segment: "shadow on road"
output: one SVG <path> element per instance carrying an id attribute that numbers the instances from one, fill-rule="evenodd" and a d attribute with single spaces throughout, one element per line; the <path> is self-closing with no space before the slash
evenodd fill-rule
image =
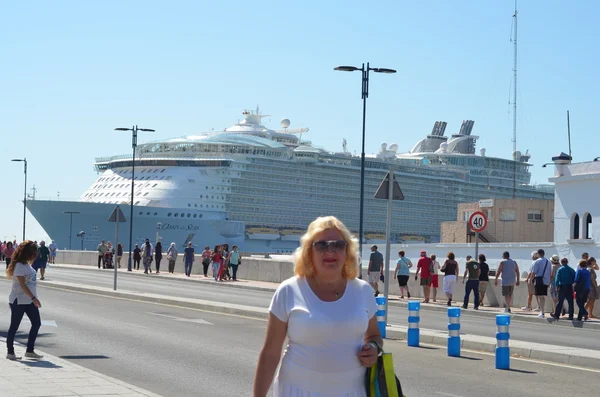
<path id="1" fill-rule="evenodd" d="M 64 356 L 59 356 L 59 358 L 67 360 L 84 360 L 103 359 L 110 359 L 110 357 L 102 355 L 62 355 Z"/>
<path id="2" fill-rule="evenodd" d="M 525 374 L 536 374 L 538 373 L 534 371 L 518 370 L 520 369 L 509 368 L 511 369 L 506 369 L 502 370 L 501 368 L 502 371 L 513 372 Z"/>

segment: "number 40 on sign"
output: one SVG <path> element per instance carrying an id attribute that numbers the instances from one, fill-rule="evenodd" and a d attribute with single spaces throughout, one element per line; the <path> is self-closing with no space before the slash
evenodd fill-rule
<path id="1" fill-rule="evenodd" d="M 482 212 L 481 211 L 477 211 L 472 214 L 469 219 L 469 224 L 471 229 L 476 232 L 479 232 L 484 231 L 487 225 L 487 219 L 486 215 Z"/>

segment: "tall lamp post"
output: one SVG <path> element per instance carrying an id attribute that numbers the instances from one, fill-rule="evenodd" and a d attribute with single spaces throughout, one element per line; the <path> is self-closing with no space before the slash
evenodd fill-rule
<path id="1" fill-rule="evenodd" d="M 69 214 L 70 216 L 70 220 L 69 239 L 69 250 L 73 249 L 72 248 L 72 225 L 73 215 L 76 214 L 80 214 L 80 212 L 74 211 L 65 211 L 64 214 Z"/>
<path id="2" fill-rule="evenodd" d="M 83 251 L 83 247 L 85 235 L 86 234 L 85 231 L 79 231 L 81 232 L 77 233 L 77 238 L 78 236 L 81 240 L 81 251 Z"/>
<path id="3" fill-rule="evenodd" d="M 13 162 L 23 162 L 24 164 L 24 188 L 23 209 L 23 234 L 22 241 L 25 241 L 26 227 L 26 214 L 27 192 L 27 162 L 26 158 L 22 158 L 24 159 L 12 159 Z"/>
<path id="4" fill-rule="evenodd" d="M 360 68 L 352 66 L 339 66 L 333 69 L 339 71 L 351 72 L 356 71 L 361 71 L 362 75 L 362 97 L 363 103 L 362 126 L 362 139 L 361 162 L 360 198 L 359 223 L 359 250 L 360 262 L 359 273 L 362 277 L 362 256 L 363 234 L 364 202 L 364 182 L 365 160 L 365 138 L 366 116 L 366 102 L 368 97 L 369 83 L 369 72 L 384 73 L 391 74 L 396 73 L 397 70 L 385 68 L 371 68 L 368 62 L 366 65 L 363 63 Z"/>
<path id="5" fill-rule="evenodd" d="M 154 132 L 156 130 L 150 129 L 144 129 L 140 128 L 136 125 L 131 128 L 115 128 L 116 131 L 132 131 L 132 147 L 133 151 L 132 160 L 131 192 L 130 209 L 130 220 L 129 218 L 130 226 L 129 246 L 128 267 L 127 271 L 132 271 L 132 262 L 133 240 L 133 223 L 134 201 L 134 188 L 135 166 L 135 155 L 137 144 L 137 135 L 138 131 Z"/>

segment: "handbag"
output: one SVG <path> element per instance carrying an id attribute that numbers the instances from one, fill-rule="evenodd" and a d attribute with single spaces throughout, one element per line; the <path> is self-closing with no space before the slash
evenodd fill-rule
<path id="1" fill-rule="evenodd" d="M 546 260 L 546 263 L 543 271 L 542 276 L 536 276 L 534 281 L 534 285 L 537 286 L 541 286 L 545 285 L 543 281 L 544 276 L 547 268 L 548 262 L 548 260 Z"/>
<path id="2" fill-rule="evenodd" d="M 391 353 L 383 353 L 378 358 L 375 364 L 366 370 L 365 382 L 367 397 L 405 397 L 403 394 L 401 384 L 394 372 L 393 362 Z"/>

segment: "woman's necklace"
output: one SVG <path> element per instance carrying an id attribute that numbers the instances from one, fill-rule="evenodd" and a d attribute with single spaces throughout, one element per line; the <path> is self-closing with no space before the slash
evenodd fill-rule
<path id="1" fill-rule="evenodd" d="M 328 291 L 325 293 L 330 294 L 329 290 L 330 291 L 334 294 L 336 298 L 339 298 L 341 294 L 344 291 L 345 287 L 345 279 L 344 281 L 344 285 L 339 286 L 335 286 L 332 288 L 322 287 L 316 279 L 312 279 L 319 292 L 326 291 Z"/>

